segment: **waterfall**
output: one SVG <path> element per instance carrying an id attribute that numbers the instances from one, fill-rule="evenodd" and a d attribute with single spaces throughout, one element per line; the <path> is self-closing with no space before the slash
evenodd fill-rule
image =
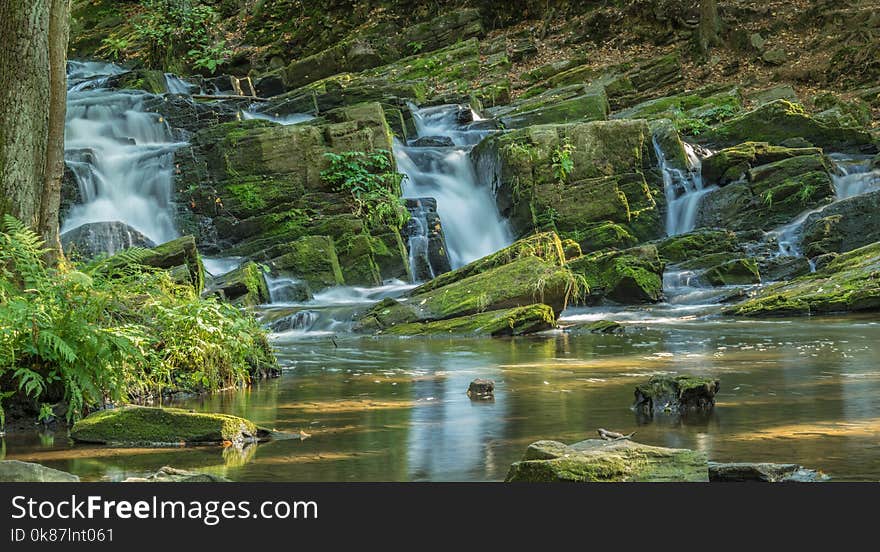
<path id="1" fill-rule="evenodd" d="M 479 118 L 468 108 L 456 105 L 445 105 L 421 109 L 411 107 L 419 139 L 433 137 L 451 139 L 452 146 L 425 146 L 405 145 L 395 140 L 394 149 L 398 170 L 406 176 L 402 185 L 404 198 L 434 198 L 445 236 L 450 264 L 453 269 L 490 254 L 512 243 L 512 236 L 507 224 L 500 215 L 491 188 L 479 182 L 469 154 L 471 149 L 487 135 L 487 131 L 470 128 Z M 410 235 L 410 252 L 421 247 L 419 235 Z"/>
<path id="2" fill-rule="evenodd" d="M 174 142 L 171 131 L 160 115 L 142 111 L 143 102 L 149 95 L 143 92 L 102 88 L 107 78 L 123 71 L 113 65 L 92 63 L 70 63 L 69 69 L 70 76 L 65 133 L 65 160 L 77 182 L 82 203 L 72 206 L 62 228 L 62 233 L 87 223 L 120 221 L 134 228 L 156 243 L 163 243 L 178 236 L 174 223 L 173 190 L 173 151 L 182 144 Z"/>
<path id="3" fill-rule="evenodd" d="M 666 231 L 668 236 L 674 236 L 692 231 L 696 224 L 696 219 L 701 200 L 705 195 L 717 188 L 713 186 L 705 187 L 701 175 L 701 159 L 709 153 L 704 151 L 702 157 L 693 145 L 683 142 L 688 168 L 676 168 L 670 164 L 661 148 L 656 137 L 653 142 L 656 154 L 658 158 L 664 182 L 664 190 L 667 202 Z"/>
<path id="4" fill-rule="evenodd" d="M 837 154 L 831 154 L 833 165 L 832 181 L 835 193 L 835 200 L 831 203 L 803 212 L 791 222 L 770 231 L 767 235 L 777 241 L 780 256 L 797 257 L 804 255 L 801 248 L 802 229 L 807 220 L 814 214 L 819 214 L 832 205 L 842 200 L 862 195 L 880 188 L 880 170 L 872 169 L 870 157 L 854 157 Z M 811 269 L 815 268 L 812 260 L 810 260 Z"/>

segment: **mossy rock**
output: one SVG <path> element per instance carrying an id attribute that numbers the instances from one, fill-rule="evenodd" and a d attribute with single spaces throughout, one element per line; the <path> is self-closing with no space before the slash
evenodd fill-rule
<path id="1" fill-rule="evenodd" d="M 713 286 L 746 285 L 761 283 L 761 276 L 755 259 L 735 259 L 713 267 L 704 272 L 701 278 Z"/>
<path id="2" fill-rule="evenodd" d="M 580 86 L 575 88 L 573 96 L 571 90 L 552 90 L 522 103 L 499 118 L 504 127 L 509 129 L 522 128 L 535 125 L 557 123 L 569 123 L 581 121 L 599 121 L 607 119 L 610 110 L 604 89 L 600 87 L 591 88 Z"/>
<path id="3" fill-rule="evenodd" d="M 699 137 L 701 142 L 724 146 L 729 146 L 748 141 L 765 142 L 779 146 L 788 140 L 800 138 L 829 151 L 855 152 L 862 151 L 877 151 L 870 134 L 864 128 L 845 126 L 832 122 L 822 121 L 808 114 L 801 105 L 792 103 L 786 100 L 778 100 L 759 107 L 704 132 Z"/>
<path id="4" fill-rule="evenodd" d="M 316 290 L 337 285 L 343 285 L 345 281 L 339 261 L 337 257 L 334 241 L 328 236 L 305 236 L 285 245 L 287 252 L 271 260 L 269 264 L 274 271 L 292 276 L 307 282 L 310 288 Z"/>
<path id="5" fill-rule="evenodd" d="M 662 297 L 662 276 L 665 265 L 659 258 L 656 247 L 649 245 L 622 251 L 610 250 L 589 254 L 569 262 L 566 266 L 574 273 L 584 278 L 590 292 L 584 302 L 591 304 L 607 298 L 619 303 L 630 304 L 657 303 Z"/>
<path id="6" fill-rule="evenodd" d="M 363 331 L 385 330 L 395 325 L 445 320 L 492 311 L 533 305 L 542 303 L 548 305 L 557 317 L 570 301 L 581 292 L 579 282 L 568 269 L 533 256 L 527 256 L 505 264 L 399 301 L 392 299 L 383 300 L 358 317 L 356 330 Z"/>
<path id="7" fill-rule="evenodd" d="M 751 168 L 795 157 L 807 155 L 821 155 L 822 151 L 818 148 L 793 148 L 772 145 L 766 142 L 746 142 L 732 147 L 723 149 L 702 160 L 702 176 L 705 184 L 725 185 L 731 182 L 746 178 Z"/>
<path id="8" fill-rule="evenodd" d="M 112 77 L 108 83 L 111 86 L 121 89 L 142 90 L 149 93 L 159 95 L 168 93 L 167 82 L 164 72 L 156 70 L 138 70 L 124 73 L 118 76 Z"/>
<path id="9" fill-rule="evenodd" d="M 598 320 L 583 326 L 583 329 L 595 334 L 621 334 L 625 332 L 625 329 L 623 325 L 613 320 Z"/>
<path id="10" fill-rule="evenodd" d="M 564 253 L 564 257 L 566 261 L 574 259 L 580 257 L 583 253 L 582 249 L 580 245 L 577 241 L 570 239 L 562 240 L 562 245 Z"/>
<path id="11" fill-rule="evenodd" d="M 874 191 L 835 202 L 819 212 L 809 215 L 803 225 L 801 245 L 804 253 L 809 259 L 832 253 L 844 253 L 880 240 L 880 219 L 877 215 L 880 210 L 880 192 Z"/>
<path id="12" fill-rule="evenodd" d="M 752 298 L 724 310 L 725 314 L 740 316 L 769 316 L 816 315 L 829 313 L 871 311 L 880 310 L 880 241 L 837 256 L 813 272 L 788 282 L 782 282 L 764 287 Z"/>
<path id="13" fill-rule="evenodd" d="M 670 237 L 656 243 L 657 250 L 661 258 L 668 263 L 679 263 L 713 254 L 735 252 L 741 247 L 736 234 L 732 231 L 719 229 L 700 229 L 689 233 Z"/>
<path id="14" fill-rule="evenodd" d="M 143 254 L 133 258 L 129 253 L 123 252 L 106 259 L 108 265 L 122 268 L 131 264 L 135 264 L 147 267 L 170 270 L 176 282 L 191 285 L 199 294 L 203 291 L 205 283 L 205 270 L 193 236 L 189 235 L 175 239 L 152 248 L 145 250 Z"/>
<path id="15" fill-rule="evenodd" d="M 631 230 L 620 224 L 611 221 L 607 221 L 593 226 L 586 227 L 583 232 L 584 233 L 579 242 L 583 252 L 589 253 L 611 248 L 616 249 L 626 249 L 632 247 L 638 243 L 639 239 L 632 235 Z"/>
<path id="16" fill-rule="evenodd" d="M 682 414 L 693 411 L 709 411 L 715 406 L 715 396 L 720 389 L 719 381 L 712 378 L 683 375 L 675 376 L 660 375 L 651 377 L 650 381 L 636 386 L 634 407 L 637 412 L 652 416 L 656 414 Z"/>
<path id="17" fill-rule="evenodd" d="M 270 295 L 263 268 L 255 262 L 247 262 L 239 267 L 215 279 L 209 289 L 213 291 L 222 292 L 223 298 L 235 304 L 251 307 L 270 302 Z"/>
<path id="18" fill-rule="evenodd" d="M 450 272 L 438 276 L 413 290 L 410 295 L 415 296 L 425 293 L 512 262 L 518 259 L 528 257 L 536 257 L 556 266 L 562 266 L 566 261 L 566 254 L 563 248 L 563 243 L 555 232 L 543 232 L 519 240 L 507 247 Z"/>
<path id="19" fill-rule="evenodd" d="M 229 442 L 237 445 L 265 440 L 270 434 L 249 421 L 232 415 L 203 413 L 173 408 L 156 408 L 129 406 L 95 413 L 75 423 L 70 432 L 71 437 L 75 442 L 103 444 L 119 446 L 168 446 L 218 444 Z"/>
<path id="20" fill-rule="evenodd" d="M 556 319 L 552 308 L 541 303 L 524 307 L 491 311 L 484 313 L 433 322 L 406 324 L 399 324 L 379 333 L 383 335 L 408 336 L 435 336 L 454 335 L 503 337 L 525 335 L 555 328 Z"/>
<path id="21" fill-rule="evenodd" d="M 588 440 L 569 445 L 553 441 L 538 441 L 529 446 L 522 461 L 512 464 L 505 479 L 506 482 L 528 482 L 533 483 L 566 482 L 586 483 L 599 482 L 708 482 L 708 463 L 704 453 L 685 449 L 675 449 L 645 445 L 624 439 L 614 441 Z"/>

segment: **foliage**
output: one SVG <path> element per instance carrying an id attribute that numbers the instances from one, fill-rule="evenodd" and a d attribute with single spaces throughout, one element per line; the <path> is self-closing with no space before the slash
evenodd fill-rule
<path id="1" fill-rule="evenodd" d="M 78 419 L 92 405 L 147 397 L 150 392 L 177 389 L 193 391 L 211 390 L 247 382 L 250 370 L 273 361 L 264 333 L 253 318 L 229 305 L 199 297 L 191 286 L 173 283 L 168 272 L 145 269 L 135 262 L 146 255 L 144 250 L 131 249 L 109 260 L 97 260 L 87 265 L 47 268 L 42 261 L 43 245 L 38 236 L 14 218 L 6 216 L 0 236 L 0 383 L 4 399 L 15 393 L 37 403 L 66 402 L 68 420 Z"/>
<path id="2" fill-rule="evenodd" d="M 811 200 L 813 195 L 817 188 L 814 184 L 806 184 L 797 192 L 796 197 L 801 203 L 805 205 Z"/>
<path id="3" fill-rule="evenodd" d="M 574 163 L 572 158 L 572 154 L 575 148 L 567 139 L 561 145 L 556 147 L 553 152 L 551 158 L 554 174 L 558 182 L 565 183 L 574 168 Z"/>
<path id="4" fill-rule="evenodd" d="M 110 59 L 114 61 L 119 61 L 123 60 L 125 51 L 129 48 L 130 44 L 129 39 L 118 37 L 108 37 L 102 40 L 102 44 L 101 51 L 105 52 Z"/>
<path id="5" fill-rule="evenodd" d="M 212 31 L 218 18 L 218 14 L 212 7 L 188 0 L 142 0 L 143 13 L 134 24 L 136 36 L 146 42 L 145 62 L 148 67 L 156 69 L 167 69 L 169 60 L 180 55 L 185 62 L 192 63 L 195 67 L 205 69 L 213 74 L 219 66 L 223 64 L 231 54 L 224 41 L 218 40 Z"/>
<path id="6" fill-rule="evenodd" d="M 375 227 L 384 225 L 400 228 L 409 220 L 410 215 L 399 195 L 399 188 L 404 175 L 393 171 L 390 152 L 382 149 L 369 153 L 355 151 L 325 154 L 330 163 L 329 168 L 321 172 L 321 177 L 337 191 L 349 191 L 355 203 L 355 214 L 365 220 L 368 226 Z"/>

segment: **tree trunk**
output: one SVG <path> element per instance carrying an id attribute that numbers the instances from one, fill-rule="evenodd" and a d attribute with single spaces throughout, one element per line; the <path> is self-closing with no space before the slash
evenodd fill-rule
<path id="1" fill-rule="evenodd" d="M 54 249 L 49 260 L 55 260 L 60 253 L 58 234 L 58 217 L 61 179 L 63 174 L 63 140 L 66 98 L 66 53 L 68 34 L 69 0 L 0 0 L 0 80 L 3 84 L 0 88 L 0 215 L 10 214 L 30 226 L 45 239 L 48 247 Z"/>
<path id="2" fill-rule="evenodd" d="M 718 13 L 717 4 L 716 0 L 700 0 L 700 18 L 698 34 L 698 43 L 701 55 L 705 56 L 711 47 L 716 46 L 720 43 L 720 38 L 721 22 Z"/>
<path id="3" fill-rule="evenodd" d="M 69 34 L 70 0 L 51 0 L 49 23 L 49 91 L 47 153 L 44 176 L 44 187 L 41 200 L 41 212 L 39 228 L 48 249 L 47 260 L 51 263 L 56 262 L 62 255 L 59 230 L 60 200 L 61 188 L 64 171 L 64 137 L 67 91 L 66 62 Z"/>

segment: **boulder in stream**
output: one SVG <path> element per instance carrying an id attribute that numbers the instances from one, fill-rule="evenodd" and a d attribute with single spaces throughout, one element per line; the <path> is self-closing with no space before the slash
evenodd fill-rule
<path id="1" fill-rule="evenodd" d="M 70 432 L 71 438 L 76 442 L 126 446 L 169 446 L 219 444 L 227 442 L 237 446 L 272 439 L 272 433 L 243 418 L 225 414 L 203 413 L 174 408 L 159 408 L 128 406 L 121 408 L 99 411 L 75 423 Z"/>
<path id="2" fill-rule="evenodd" d="M 644 445 L 628 439 L 614 440 L 587 440 L 568 445 L 554 441 L 539 441 L 529 445 L 522 460 L 511 465 L 505 480 L 507 482 L 577 482 L 581 483 L 600 482 L 708 482 L 708 463 L 704 453 L 686 449 L 676 449 Z"/>
<path id="3" fill-rule="evenodd" d="M 472 400 L 490 400 L 494 398 L 495 381 L 479 378 L 472 381 L 469 386 L 467 393 Z"/>
<path id="4" fill-rule="evenodd" d="M 2 460 L 0 463 L 0 483 L 12 483 L 33 482 L 58 483 L 79 482 L 80 478 L 75 475 L 41 465 L 36 463 L 24 462 L 16 460 Z"/>
<path id="5" fill-rule="evenodd" d="M 819 471 L 805 468 L 797 464 L 761 463 L 750 463 L 744 462 L 730 463 L 708 462 L 710 482 L 765 482 L 769 483 L 790 482 L 806 483 L 826 481 L 830 478 Z"/>
<path id="6" fill-rule="evenodd" d="M 657 303 L 662 297 L 662 275 L 666 265 L 660 260 L 656 246 L 646 245 L 641 247 L 633 248 L 624 251 L 610 250 L 589 254 L 568 262 L 566 266 L 574 273 L 584 278 L 588 291 L 586 302 L 592 304 L 606 298 L 619 303 L 628 304 Z"/>
<path id="7" fill-rule="evenodd" d="M 207 473 L 190 471 L 164 466 L 157 472 L 144 477 L 130 477 L 122 481 L 125 483 L 207 483 L 230 482 L 227 478 Z"/>
<path id="8" fill-rule="evenodd" d="M 115 221 L 109 221 L 84 224 L 61 234 L 61 242 L 66 256 L 75 258 L 90 259 L 102 254 L 111 255 L 132 247 L 151 248 L 157 246 L 154 242 L 137 230 L 123 222 Z"/>
<path id="9" fill-rule="evenodd" d="M 215 279 L 207 291 L 222 293 L 222 298 L 235 304 L 251 307 L 270 302 L 270 296 L 268 287 L 263 270 L 260 266 L 253 262 L 248 262 L 235 269 Z"/>
<path id="10" fill-rule="evenodd" d="M 720 389 L 720 382 L 713 378 L 683 375 L 675 376 L 658 375 L 652 377 L 648 382 L 638 385 L 635 390 L 635 401 L 633 407 L 638 413 L 650 416 L 657 414 L 685 414 L 692 411 L 710 411 L 715 405 L 715 396 Z"/>
<path id="11" fill-rule="evenodd" d="M 402 324 L 395 325 L 381 331 L 381 335 L 416 336 L 446 336 L 450 335 L 504 337 L 524 335 L 552 329 L 556 323 L 556 317 L 552 308 L 543 304 L 533 304 L 528 306 L 497 310 L 477 314 L 430 322 Z"/>

